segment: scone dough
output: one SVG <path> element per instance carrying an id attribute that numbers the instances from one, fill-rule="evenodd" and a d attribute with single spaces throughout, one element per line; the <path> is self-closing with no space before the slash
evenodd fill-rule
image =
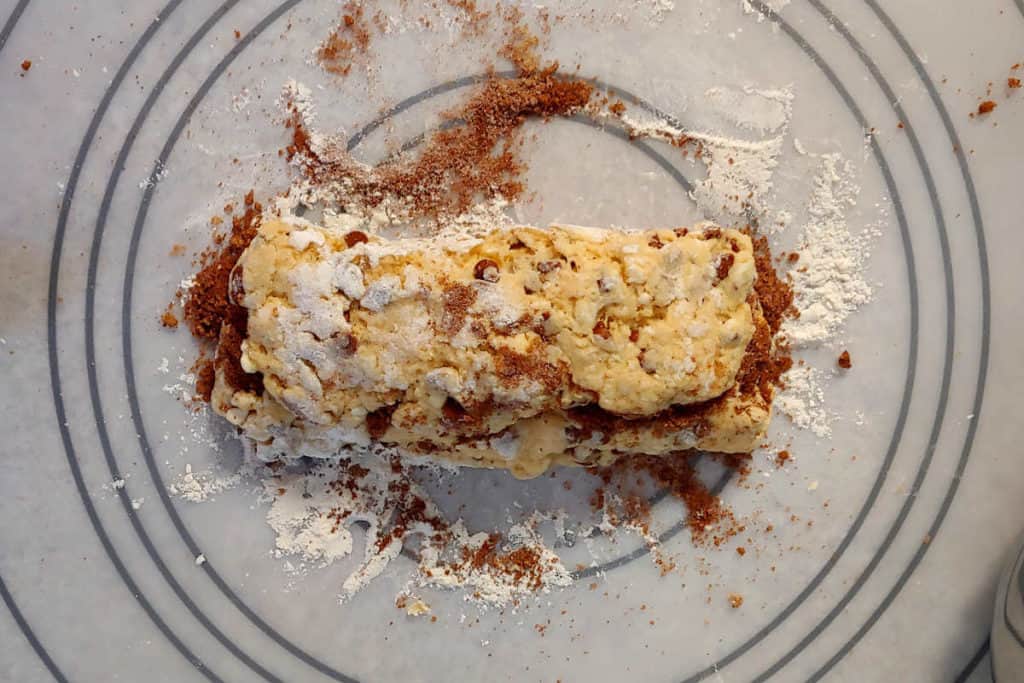
<path id="1" fill-rule="evenodd" d="M 213 408 L 241 428 L 268 458 L 290 453 L 332 458 L 347 444 L 366 444 L 372 439 L 459 464 L 508 468 L 519 477 L 536 476 L 553 463 L 604 464 L 624 453 L 664 454 L 694 448 L 727 452 L 750 452 L 765 431 L 771 407 L 759 396 L 743 396 L 734 388 L 755 327 L 765 324 L 754 294 L 756 271 L 750 237 L 740 232 L 707 225 L 694 229 L 625 232 L 568 226 L 499 229 L 470 244 L 444 245 L 422 240 L 392 240 L 299 222 L 266 220 L 236 266 L 234 297 L 248 312 L 248 335 L 242 345 L 242 368 L 263 375 L 264 394 L 235 390 L 218 371 Z"/>

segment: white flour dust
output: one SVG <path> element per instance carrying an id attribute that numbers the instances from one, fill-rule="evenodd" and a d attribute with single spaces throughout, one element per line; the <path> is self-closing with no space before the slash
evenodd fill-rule
<path id="1" fill-rule="evenodd" d="M 349 458 L 337 463 L 324 463 L 304 472 L 278 474 L 263 479 L 264 492 L 272 502 L 266 519 L 276 534 L 274 556 L 288 560 L 291 571 L 296 573 L 321 568 L 347 557 L 353 552 L 352 524 L 365 527 L 365 549 L 360 563 L 342 582 L 339 597 L 343 602 L 381 574 L 403 549 L 415 543 L 418 563 L 409 585 L 425 588 L 460 589 L 480 604 L 502 605 L 536 592 L 570 584 L 569 572 L 537 532 L 541 523 L 549 519 L 536 514 L 511 528 L 499 545 L 492 533 L 468 531 L 462 519 L 449 522 L 413 475 L 423 469 L 397 467 L 389 449 L 373 447 L 351 452 Z"/>
<path id="2" fill-rule="evenodd" d="M 750 0 L 742 0 L 742 5 L 744 13 L 758 16 L 756 21 L 762 22 L 766 19 L 766 15 L 759 6 L 762 3 L 755 3 Z M 772 12 L 778 13 L 788 5 L 789 5 L 791 0 L 763 0 L 763 6 Z"/>
<path id="3" fill-rule="evenodd" d="M 821 155 L 819 170 L 814 179 L 814 188 L 807 205 L 808 221 L 804 227 L 799 248 L 801 266 L 790 271 L 795 295 L 795 302 L 801 317 L 786 321 L 783 332 L 796 349 L 825 342 L 836 334 L 851 313 L 872 299 L 872 288 L 865 279 L 864 270 L 870 255 L 870 247 L 878 232 L 866 230 L 857 235 L 851 233 L 846 220 L 846 211 L 855 204 L 859 189 L 853 181 L 852 165 L 837 153 Z"/>
<path id="4" fill-rule="evenodd" d="M 777 394 L 773 402 L 774 406 L 789 417 L 798 428 L 809 430 L 821 439 L 831 436 L 831 417 L 825 406 L 824 373 L 816 368 L 805 366 L 796 366 L 784 375 L 785 389 Z"/>

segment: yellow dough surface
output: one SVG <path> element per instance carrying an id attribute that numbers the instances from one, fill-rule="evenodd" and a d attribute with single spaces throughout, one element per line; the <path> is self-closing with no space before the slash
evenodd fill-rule
<path id="1" fill-rule="evenodd" d="M 388 240 L 361 232 L 267 219 L 236 266 L 234 299 L 248 310 L 248 334 L 242 345 L 242 369 L 263 375 L 263 395 L 234 390 L 218 373 L 212 406 L 254 440 L 264 458 L 288 453 L 331 458 L 347 445 L 377 441 L 454 464 L 507 468 L 520 477 L 537 476 L 553 463 L 603 465 L 626 453 L 666 454 L 694 448 L 726 452 L 750 452 L 764 433 L 771 409 L 760 397 L 742 396 L 733 389 L 756 325 L 763 324 L 753 287 L 756 275 L 751 239 L 741 232 L 706 225 L 691 229 L 627 232 L 559 225 L 500 229 L 467 243 L 449 244 L 410 239 Z"/>

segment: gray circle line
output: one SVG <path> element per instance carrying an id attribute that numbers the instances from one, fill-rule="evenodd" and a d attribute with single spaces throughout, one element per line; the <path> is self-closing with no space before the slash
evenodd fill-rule
<path id="1" fill-rule="evenodd" d="M 981 282 L 982 306 L 981 352 L 972 410 L 973 418 L 969 422 L 960 456 L 949 487 L 938 512 L 928 532 L 932 539 L 936 537 L 950 508 L 966 469 L 976 433 L 982 414 L 983 401 L 987 379 L 990 346 L 991 298 L 987 252 L 983 221 L 975 187 L 960 141 L 948 112 L 934 84 L 916 53 L 888 15 L 881 9 L 875 0 L 865 1 L 899 45 L 917 73 L 939 113 L 955 154 L 967 192 L 975 229 Z M 891 604 L 909 579 L 912 573 L 932 545 L 923 543 L 919 545 L 910 563 L 882 602 L 840 653 L 818 671 L 823 675 L 858 643 Z"/>
<path id="2" fill-rule="evenodd" d="M 879 495 L 898 448 L 909 411 L 909 400 L 905 400 L 898 415 L 896 427 L 877 478 L 858 515 L 837 548 L 807 586 L 770 622 L 732 651 L 712 664 L 686 678 L 684 683 L 693 683 L 719 673 L 720 669 L 734 661 L 759 643 L 796 610 L 817 588 L 838 562 L 862 526 Z M 913 390 L 918 352 L 918 294 L 915 263 L 908 225 L 899 192 L 885 156 L 873 135 L 870 139 L 871 149 L 886 182 L 904 244 L 910 294 L 912 303 L 910 341 L 911 341 L 904 395 L 909 396 Z M 836 90 L 857 122 L 865 131 L 870 128 L 866 118 L 836 74 L 815 49 L 794 29 L 775 12 L 758 0 L 749 0 L 752 6 L 761 14 L 780 25 L 786 34 L 817 66 Z M 947 364 L 943 371 L 944 377 L 950 374 L 951 367 Z"/>
<path id="3" fill-rule="evenodd" d="M 18 607 L 13 596 L 7 588 L 1 575 L 0 578 L 0 596 L 34 652 L 54 678 L 59 681 L 66 681 L 66 678 L 26 619 L 24 615 Z M 0 31 L 0 51 L 1 53 L 30 0 L 20 0 L 11 12 Z"/>
<path id="4" fill-rule="evenodd" d="M 3 26 L 0 30 L 0 51 L 2 51 L 14 29 L 20 19 L 30 0 L 20 0 L 11 12 Z"/>
<path id="5" fill-rule="evenodd" d="M 946 315 L 946 338 L 944 366 L 948 368 L 952 365 L 955 346 L 955 329 L 956 311 L 954 295 L 954 280 L 946 224 L 935 184 L 914 127 L 890 85 L 874 62 L 842 22 L 818 0 L 807 0 L 832 28 L 847 41 L 874 79 L 904 126 L 915 157 L 922 171 L 936 222 L 942 257 L 947 306 Z M 936 415 L 927 441 L 929 445 L 906 498 L 877 551 L 844 595 L 798 644 L 777 660 L 759 676 L 758 681 L 766 680 L 787 665 L 824 631 L 857 595 L 876 569 L 896 538 L 917 499 L 917 495 L 929 471 L 943 424 L 948 402 L 951 379 L 950 372 L 945 372 L 942 378 Z M 834 658 L 837 662 L 853 645 L 848 641 Z M 782 19 L 769 17 L 786 32 L 790 30 Z M 826 668 L 818 672 L 812 680 L 822 673 Z M 760 1 L 753 0 L 756 8 Z M 872 145 L 877 144 L 872 136 Z"/>
<path id="6" fill-rule="evenodd" d="M 968 662 L 955 678 L 953 683 L 966 683 L 972 675 L 986 655 L 990 652 L 990 642 L 989 637 L 985 639 L 975 652 Z"/>
<path id="7" fill-rule="evenodd" d="M 917 312 L 917 299 L 916 278 L 914 274 L 912 251 L 906 232 L 906 223 L 898 193 L 894 186 L 890 175 L 890 193 L 894 199 L 903 232 L 905 249 L 910 266 L 908 270 L 912 313 L 910 336 L 912 340 L 911 353 L 908 359 L 908 379 L 905 384 L 903 405 L 901 407 L 891 443 L 883 466 L 879 473 L 873 491 L 876 498 L 892 461 L 907 415 L 912 384 L 913 370 L 916 366 Z M 432 96 L 479 81 L 481 76 L 470 76 L 433 87 L 417 95 L 413 95 L 385 112 L 380 117 L 392 116 L 405 110 L 414 105 L 424 96 Z M 816 587 L 815 582 L 790 605 L 790 612 L 797 607 Z M 869 497 L 858 517 L 860 524 L 866 518 L 874 498 Z M 652 112 L 664 117 L 673 125 L 681 125 L 672 117 L 652 108 Z M 166 156 L 160 156 L 154 164 L 154 174 L 166 161 Z M 350 141 L 350 149 L 364 138 L 357 133 Z M 837 562 L 845 548 L 845 545 L 829 560 L 833 563 Z M 846 539 L 850 543 L 859 528 L 859 524 Z M 147 196 L 154 192 L 156 188 L 146 188 L 144 195 L 144 203 Z M 379 121 L 367 125 L 370 132 L 380 125 Z M 820 573 L 816 578 L 818 582 L 822 581 L 827 570 Z M 129 318 L 129 310 L 126 306 L 123 310 L 123 317 Z M 625 91 L 619 91 L 631 99 L 639 99 Z M 787 611 L 778 618 L 779 622 L 789 616 Z M 498 75 L 507 77 L 514 72 L 504 72 Z M 125 354 L 126 362 L 130 362 L 132 356 Z M 134 392 L 129 390 L 129 399 L 133 400 Z M 134 258 L 130 257 L 129 263 L 134 263 Z M 758 634 L 762 638 L 766 633 Z M 133 408 L 133 415 L 137 414 Z"/>
<path id="8" fill-rule="evenodd" d="M 88 126 L 73 163 L 60 207 L 51 258 L 47 300 L 47 341 L 50 375 L 50 383 L 56 421 L 66 458 L 79 495 L 91 524 L 105 552 L 128 590 L 154 624 L 175 648 L 210 681 L 221 681 L 220 677 L 210 670 L 174 633 L 145 597 L 117 553 L 96 512 L 78 462 L 69 428 L 62 392 L 57 345 L 57 331 L 56 316 L 61 256 L 71 206 L 81 173 L 93 140 L 115 94 L 132 66 L 153 36 L 183 0 L 170 0 L 147 27 L 115 74 L 103 96 Z"/>
<path id="9" fill-rule="evenodd" d="M 275 681 L 279 679 L 254 660 L 223 634 L 186 595 L 152 544 L 143 524 L 131 510 L 126 510 L 141 541 L 165 579 L 193 615 L 238 658 L 263 678 Z M 219 575 L 209 561 L 201 566 L 226 597 L 230 600 L 266 635 L 304 662 L 336 680 L 348 681 L 352 679 L 320 662 L 282 636 L 244 604 Z M 145 118 L 168 82 L 192 49 L 209 29 L 238 0 L 228 0 L 207 21 L 170 64 L 149 95 L 119 154 L 119 161 L 124 161 Z M 234 45 L 213 71 L 218 76 L 258 36 L 300 0 L 287 0 L 276 7 Z M 91 356 L 92 362 L 86 363 L 90 370 L 90 392 L 102 446 L 112 473 L 116 477 L 116 463 L 105 427 L 95 374 L 95 357 Z M 98 263 L 99 245 L 115 186 L 123 168 L 123 162 L 114 166 L 97 223 L 90 266 L 94 255 Z M 175 131 L 180 136 L 185 122 L 216 79 L 209 76 L 186 108 Z M 166 506 L 169 495 L 161 479 L 151 452 L 144 451 L 158 494 Z M 87 351 L 95 353 L 91 344 L 94 318 L 91 307 L 86 310 Z M 130 341 L 123 339 L 124 363 L 129 369 L 132 364 Z M 140 441 L 145 438 L 141 418 L 133 411 L 132 416 Z M 189 550 L 195 557 L 201 553 L 198 547 L 190 537 L 185 540 Z M 96 271 L 92 266 L 87 292 L 94 292 Z M 128 372 L 129 389 L 134 393 L 134 372 Z M 137 239 L 129 244 L 129 255 L 137 251 Z M 130 315 L 122 318 L 123 329 L 130 325 Z M 127 492 L 121 489 L 122 499 L 131 502 Z M 147 201 L 152 188 L 148 188 L 142 202 Z M 129 290 L 125 305 L 130 306 L 131 294 Z M 172 522 L 181 523 L 172 512 Z"/>
<path id="10" fill-rule="evenodd" d="M 238 0 L 227 0 L 217 7 L 176 53 L 147 96 L 133 124 L 127 133 L 113 165 L 110 178 L 100 204 L 88 262 L 84 324 L 85 332 L 86 366 L 89 384 L 89 392 L 99 441 L 112 478 L 116 480 L 121 478 L 106 426 L 98 382 L 95 343 L 95 311 L 96 279 L 105 228 L 115 187 L 125 167 L 127 158 L 144 121 L 174 74 L 208 32 L 237 4 Z M 132 527 L 150 558 L 177 598 L 200 624 L 224 647 L 256 674 L 268 681 L 281 680 L 244 651 L 216 625 L 195 602 L 174 576 L 147 533 L 141 519 L 132 509 L 130 492 L 125 487 L 118 490 L 119 499 Z M 266 22 L 253 29 L 247 37 L 250 42 L 271 22 Z M 287 9 L 287 2 L 280 11 L 270 14 L 273 21 Z M 233 46 L 232 51 L 240 51 L 243 40 Z"/>
<path id="11" fill-rule="evenodd" d="M 0 578 L 0 597 L 35 653 L 55 680 L 62 683 L 69 681 L 49 654 L 28 623 L 23 614 L 19 609 L 1 577 Z"/>
<path id="12" fill-rule="evenodd" d="M 1018 0 L 1018 4 L 1019 4 L 1019 0 Z"/>

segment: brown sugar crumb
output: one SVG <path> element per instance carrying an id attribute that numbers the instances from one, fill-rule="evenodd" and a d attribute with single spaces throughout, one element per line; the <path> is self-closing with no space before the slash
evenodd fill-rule
<path id="1" fill-rule="evenodd" d="M 240 39 L 242 35 L 240 30 L 236 29 L 232 32 L 236 40 Z"/>
<path id="2" fill-rule="evenodd" d="M 459 19 L 462 26 L 463 34 L 470 36 L 478 36 L 483 35 L 488 27 L 488 22 L 492 12 L 479 9 L 475 0 L 447 0 L 448 6 L 461 12 Z"/>
<path id="3" fill-rule="evenodd" d="M 527 381 L 535 381 L 543 386 L 549 391 L 554 391 L 565 383 L 568 372 L 567 368 L 555 365 L 547 361 L 544 349 L 541 344 L 535 344 L 529 348 L 527 353 L 523 354 L 503 346 L 493 350 L 492 355 L 494 360 L 495 372 L 500 381 L 507 386 L 512 386 Z"/>
<path id="4" fill-rule="evenodd" d="M 787 262 L 791 264 L 796 263 L 799 259 L 801 255 L 797 252 L 790 252 L 786 258 Z"/>
<path id="5" fill-rule="evenodd" d="M 638 473 L 645 473 L 671 496 L 683 502 L 687 508 L 687 524 L 695 543 L 718 546 L 740 531 L 732 512 L 704 485 L 687 457 L 664 457 L 640 455 L 634 455 L 623 458 L 609 466 L 595 471 L 607 485 L 616 487 L 624 503 L 621 512 L 621 521 L 643 528 L 650 522 L 650 509 L 647 501 L 628 490 Z M 602 496 L 603 501 L 607 505 L 608 496 Z"/>
<path id="6" fill-rule="evenodd" d="M 171 310 L 169 305 L 168 309 L 163 312 L 160 318 L 161 325 L 166 328 L 172 329 L 177 328 L 179 323 L 178 319 Z"/>
<path id="7" fill-rule="evenodd" d="M 900 129 L 904 129 L 905 127 L 904 123 L 901 121 L 899 121 L 897 125 L 897 128 Z"/>
<path id="8" fill-rule="evenodd" d="M 444 117 L 455 125 L 434 132 L 415 156 L 400 155 L 370 169 L 353 161 L 341 147 L 313 150 L 310 137 L 297 105 L 289 105 L 291 114 L 284 124 L 291 129 L 291 143 L 286 148 L 286 159 L 297 160 L 300 170 L 314 184 L 337 182 L 348 185 L 350 194 L 361 199 L 369 206 L 376 206 L 387 196 L 408 198 L 413 219 L 460 215 L 478 201 L 500 197 L 511 201 L 522 195 L 524 188 L 520 179 L 526 164 L 519 158 L 522 125 L 530 117 L 547 118 L 570 115 L 587 104 L 594 87 L 586 82 L 567 79 L 557 75 L 557 64 L 514 78 L 489 78 L 464 105 L 446 113 Z"/>
<path id="9" fill-rule="evenodd" d="M 837 360 L 838 366 L 843 369 L 850 369 L 852 365 L 851 357 L 848 351 L 844 350 L 839 356 Z"/>
<path id="10" fill-rule="evenodd" d="M 978 105 L 977 112 L 978 115 L 984 115 L 988 114 L 994 110 L 998 106 L 995 102 L 991 100 L 985 100 Z"/>
<path id="11" fill-rule="evenodd" d="M 169 255 L 173 257 L 178 257 L 184 255 L 186 249 L 184 245 L 180 244 L 174 244 L 170 250 Z"/>
<path id="12" fill-rule="evenodd" d="M 537 71 L 540 66 L 540 59 L 536 52 L 540 40 L 522 23 L 523 13 L 518 7 L 513 6 L 505 13 L 503 17 L 508 27 L 505 34 L 505 44 L 499 49 L 499 55 L 507 59 L 515 65 L 520 72 L 528 74 Z"/>
<path id="13" fill-rule="evenodd" d="M 1015 77 L 1011 77 L 1007 79 L 1007 87 L 1011 89 L 1018 89 L 1022 87 L 1021 79 Z"/>
<path id="14" fill-rule="evenodd" d="M 370 34 L 362 5 L 351 2 L 344 4 L 342 20 L 339 24 L 320 45 L 316 52 L 316 58 L 324 70 L 335 75 L 346 76 L 350 73 L 354 60 L 358 55 L 367 53 L 370 42 Z"/>
<path id="15" fill-rule="evenodd" d="M 744 601 L 743 596 L 735 593 L 730 593 L 728 596 L 728 601 L 730 605 L 733 609 L 737 609 L 742 606 Z"/>
<path id="16" fill-rule="evenodd" d="M 620 100 L 618 100 L 610 104 L 608 108 L 611 113 L 617 116 L 620 116 L 624 114 L 626 110 L 626 105 Z"/>
<path id="17" fill-rule="evenodd" d="M 196 377 L 195 392 L 197 397 L 203 401 L 208 403 L 211 399 L 215 380 L 215 369 L 213 361 L 202 357 L 201 356 L 193 370 Z"/>
<path id="18" fill-rule="evenodd" d="M 444 290 L 442 318 L 440 324 L 440 330 L 450 336 L 456 336 L 464 325 L 469 310 L 476 301 L 477 293 L 475 289 L 470 286 L 456 283 L 448 285 Z"/>
<path id="19" fill-rule="evenodd" d="M 746 552 L 746 551 L 745 547 L 741 546 L 736 547 L 736 552 L 740 557 L 745 556 Z"/>
<path id="20" fill-rule="evenodd" d="M 735 256 L 731 253 L 725 253 L 719 258 L 716 269 L 716 273 L 717 281 L 725 280 L 728 276 L 735 259 Z"/>
<path id="21" fill-rule="evenodd" d="M 32 65 L 32 61 L 27 59 L 22 62 L 20 66 L 23 73 L 27 72 L 31 69 Z"/>
<path id="22" fill-rule="evenodd" d="M 209 250 L 201 259 L 202 267 L 194 277 L 195 284 L 184 301 L 184 319 L 195 338 L 206 343 L 217 342 L 216 353 L 212 365 L 222 372 L 229 387 L 262 395 L 262 376 L 246 373 L 240 365 L 241 345 L 247 333 L 247 310 L 234 302 L 232 289 L 237 287 L 241 273 L 235 271 L 235 265 L 243 252 L 255 236 L 260 223 L 262 208 L 251 190 L 244 198 L 245 213 L 232 216 L 231 232 L 218 244 L 219 248 Z"/>
<path id="23" fill-rule="evenodd" d="M 788 450 L 780 450 L 777 454 L 775 460 L 777 466 L 782 467 L 791 459 L 791 455 Z"/>

